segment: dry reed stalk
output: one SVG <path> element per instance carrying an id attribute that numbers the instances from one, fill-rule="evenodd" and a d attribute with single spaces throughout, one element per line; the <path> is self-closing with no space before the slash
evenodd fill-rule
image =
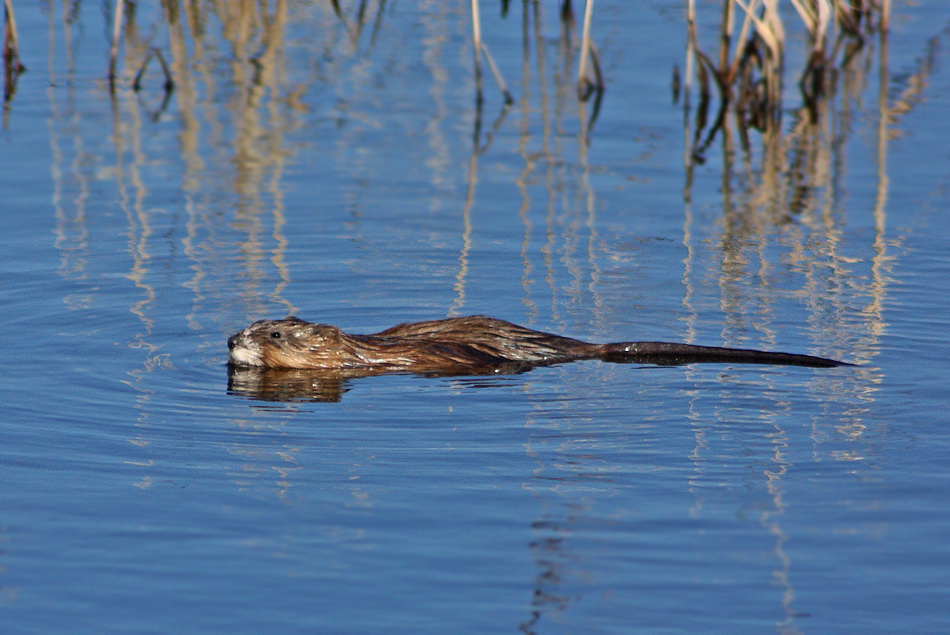
<path id="1" fill-rule="evenodd" d="M 734 0 L 746 13 L 746 19 L 740 41 L 745 41 L 748 31 L 748 24 L 754 27 L 756 35 L 761 38 L 774 57 L 781 58 L 784 48 L 784 31 L 777 5 L 777 0 L 754 0 L 747 5 L 740 0 Z M 737 64 L 741 56 L 739 47 L 737 49 L 734 64 Z M 761 5 L 763 9 L 763 14 L 761 18 L 755 14 Z"/>
<path id="2" fill-rule="evenodd" d="M 739 79 L 739 109 L 749 117 L 748 122 L 760 129 L 767 129 L 772 121 L 776 122 L 781 102 L 781 91 L 785 35 L 776 0 L 754 0 L 747 6 L 740 0 L 735 1 L 746 13 L 746 24 L 754 28 L 756 39 L 748 39 L 744 31 L 741 41 L 747 42 L 741 57 L 737 53 L 736 66 L 748 69 Z M 761 42 L 764 51 L 757 51 L 756 42 Z M 760 77 L 755 76 L 756 69 Z M 761 18 L 758 14 L 761 8 Z"/>
<path id="3" fill-rule="evenodd" d="M 728 53 L 731 47 L 733 24 L 733 4 L 732 0 L 726 0 L 723 4 L 720 26 L 720 38 L 719 61 L 718 68 L 721 70 L 727 68 L 728 60 Z"/>
<path id="4" fill-rule="evenodd" d="M 580 49 L 580 58 L 578 66 L 577 92 L 580 99 L 585 102 L 592 94 L 597 93 L 597 99 L 599 103 L 601 95 L 605 88 L 605 84 L 599 61 L 599 56 L 590 34 L 594 7 L 594 0 L 588 0 L 585 7 L 584 20 Z M 573 14 L 570 8 L 570 3 L 566 2 L 562 8 L 562 22 L 573 24 Z M 591 79 L 591 70 L 593 75 Z"/>
<path id="5" fill-rule="evenodd" d="M 124 7 L 124 0 L 117 0 L 114 17 L 113 30 L 110 54 L 109 71 L 108 77 L 111 91 L 115 89 L 115 75 L 119 44 L 119 40 L 121 33 L 121 25 Z"/>
<path id="6" fill-rule="evenodd" d="M 592 19 L 594 0 L 587 0 L 585 10 L 584 23 L 582 33 L 581 54 L 578 71 L 578 83 L 581 94 L 589 92 L 589 88 L 590 82 L 587 71 L 588 59 L 590 56 L 590 30 Z"/>
<path id="7" fill-rule="evenodd" d="M 696 41 L 695 18 L 695 0 L 689 0 L 687 10 L 687 49 L 684 82 L 684 104 L 688 109 L 689 103 L 689 96 L 691 92 L 692 84 L 693 71 L 695 63 L 695 47 Z"/>
<path id="8" fill-rule="evenodd" d="M 720 20 L 718 64 L 699 48 L 696 32 L 694 1 L 690 0 L 687 6 L 688 47 L 687 52 L 688 73 L 686 79 L 687 91 L 695 76 L 701 92 L 699 119 L 704 122 L 708 103 L 708 75 L 712 75 L 719 89 L 720 109 L 714 128 L 722 123 L 725 109 L 732 104 L 739 119 L 741 135 L 746 133 L 742 128 L 751 126 L 765 130 L 777 125 L 781 110 L 785 41 L 786 37 L 779 10 L 779 0 L 729 0 L 723 3 Z M 836 58 L 840 49 L 845 51 L 841 64 L 847 64 L 856 50 L 861 47 L 874 23 L 873 13 L 879 11 L 878 25 L 882 31 L 889 20 L 889 0 L 790 0 L 809 34 L 810 52 L 799 85 L 806 106 L 814 115 L 818 112 L 817 101 L 832 90 Z M 743 19 L 737 35 L 735 24 L 736 11 L 742 11 Z M 697 63 L 694 72 L 688 70 L 694 54 Z"/>
<path id="9" fill-rule="evenodd" d="M 483 85 L 481 65 L 481 34 L 479 4 L 479 0 L 471 0 L 472 13 L 475 72 L 476 92 L 476 100 L 479 104 L 483 102 Z"/>

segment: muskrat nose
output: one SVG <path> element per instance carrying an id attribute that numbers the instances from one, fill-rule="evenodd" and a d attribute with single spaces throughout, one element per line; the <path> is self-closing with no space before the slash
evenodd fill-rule
<path id="1" fill-rule="evenodd" d="M 228 338 L 228 346 L 229 350 L 230 350 L 234 349 L 237 344 L 237 335 L 235 335 Z"/>

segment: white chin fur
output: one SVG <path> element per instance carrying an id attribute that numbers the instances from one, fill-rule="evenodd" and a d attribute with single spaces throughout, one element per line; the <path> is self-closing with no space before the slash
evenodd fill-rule
<path id="1" fill-rule="evenodd" d="M 262 361 L 258 353 L 248 348 L 242 346 L 238 346 L 229 351 L 229 355 L 231 363 L 255 366 L 263 366 Z"/>

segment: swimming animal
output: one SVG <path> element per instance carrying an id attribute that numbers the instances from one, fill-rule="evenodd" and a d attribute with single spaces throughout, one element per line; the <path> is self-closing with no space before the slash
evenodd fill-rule
<path id="1" fill-rule="evenodd" d="M 800 354 L 662 342 L 628 342 L 597 344 L 534 330 L 502 320 L 483 316 L 471 316 L 401 324 L 374 334 L 349 334 L 334 326 L 311 323 L 292 316 L 285 319 L 257 321 L 228 339 L 229 363 L 239 366 L 292 369 L 324 369 L 381 372 L 407 372 L 470 373 L 502 368 L 517 369 L 591 359 L 623 363 L 681 364 L 705 362 L 789 365 L 823 368 L 850 365 L 836 360 Z"/>

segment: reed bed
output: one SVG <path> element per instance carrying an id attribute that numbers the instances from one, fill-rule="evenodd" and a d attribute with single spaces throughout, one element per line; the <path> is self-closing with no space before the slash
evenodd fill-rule
<path id="1" fill-rule="evenodd" d="M 697 159 L 725 124 L 725 118 L 730 109 L 734 113 L 736 126 L 744 136 L 752 129 L 768 132 L 777 130 L 781 123 L 786 52 L 786 32 L 779 0 L 731 0 L 723 2 L 718 33 L 718 48 L 704 49 L 699 42 L 695 0 L 689 0 L 687 14 L 686 104 L 688 109 L 691 86 L 695 83 L 699 96 L 696 124 L 697 142 L 694 149 Z M 807 57 L 797 83 L 804 103 L 813 121 L 818 117 L 822 100 L 833 93 L 833 84 L 837 75 L 876 32 L 885 37 L 890 13 L 890 0 L 790 0 L 807 33 Z M 708 122 L 713 89 L 718 93 L 719 107 L 705 142 L 698 141 Z M 678 97 L 679 71 L 674 69 L 674 86 Z"/>
<path id="2" fill-rule="evenodd" d="M 788 88 L 785 26 L 800 13 L 778 14 L 778 0 L 739 0 L 722 4 L 718 31 L 702 26 L 691 2 L 686 13 L 690 56 L 678 90 L 686 105 L 684 216 L 684 245 L 708 229 L 692 218 L 690 208 L 692 170 L 715 138 L 723 149 L 721 225 L 709 230 L 723 248 L 715 253 L 724 272 L 748 255 L 745 245 L 794 216 L 818 229 L 793 240 L 798 262 L 813 262 L 815 285 L 836 257 L 834 208 L 820 193 L 831 191 L 836 168 L 835 143 L 850 132 L 842 124 L 853 104 L 834 102 L 835 91 L 857 91 L 866 83 L 874 35 L 886 35 L 886 4 L 863 3 L 856 14 L 854 0 L 844 15 L 828 11 L 830 0 L 801 7 L 826 7 L 797 19 L 813 26 L 801 73 L 802 107 L 783 109 L 783 74 Z M 279 199 L 274 205 L 275 248 L 269 252 L 258 199 L 272 188 L 276 192 L 300 127 L 294 114 L 306 107 L 298 101 L 312 77 L 295 84 L 281 75 L 295 4 L 283 1 L 231 3 L 206 0 L 166 0 L 149 16 L 133 2 L 107 16 L 110 83 L 117 98 L 116 118 L 144 110 L 157 118 L 172 92 L 183 126 L 180 141 L 192 184 L 201 178 L 206 130 L 233 130 L 233 137 L 214 139 L 233 174 L 229 186 L 246 201 L 233 213 L 246 226 L 249 279 L 265 279 L 259 263 L 272 262 L 279 273 L 279 288 L 259 297 L 278 297 L 289 279 L 282 252 L 286 245 Z M 557 15 L 561 32 L 554 55 L 538 2 L 502 5 L 502 13 L 521 14 L 523 34 L 521 81 L 508 84 L 492 68 L 496 59 L 508 75 L 518 71 L 510 58 L 491 57 L 481 22 L 487 4 L 472 3 L 471 25 L 465 23 L 468 6 L 456 4 L 429 32 L 440 34 L 451 27 L 473 28 L 474 64 L 488 63 L 499 91 L 475 95 L 475 133 L 466 178 L 456 291 L 458 299 L 451 312 L 464 312 L 472 246 L 477 243 L 479 157 L 490 150 L 492 139 L 501 126 L 512 129 L 512 97 L 521 113 L 524 174 L 518 177 L 519 189 L 537 177 L 549 187 L 548 218 L 576 214 L 577 226 L 591 227 L 590 270 L 594 271 L 604 256 L 594 248 L 598 191 L 589 177 L 588 147 L 597 145 L 592 130 L 607 87 L 594 43 L 599 34 L 595 3 L 576 8 L 566 0 Z M 388 30 L 386 4 L 381 0 L 350 3 L 304 3 L 313 22 L 338 27 L 322 29 L 326 62 L 320 71 L 334 82 L 348 82 L 347 65 L 334 63 L 333 55 L 356 57 L 372 54 L 375 34 Z M 128 147 L 138 147 L 137 116 L 127 116 L 136 125 L 118 126 L 113 135 L 119 176 Z M 227 94 L 211 84 L 220 78 L 199 61 L 211 51 L 227 51 L 228 63 L 215 66 L 237 90 Z M 149 109 L 155 101 L 130 94 L 149 85 L 161 65 L 165 98 L 157 112 Z M 495 124 L 481 128 L 482 101 L 500 101 L 504 102 Z M 760 164 L 753 166 L 751 150 L 737 160 L 732 137 L 738 134 L 745 148 L 761 147 Z M 147 213 L 129 214 L 143 244 L 150 238 Z M 710 263 L 695 260 L 691 249 L 686 273 L 708 270 Z M 882 127 L 891 119 L 886 90 L 881 93 Z M 561 143 L 561 134 L 576 125 L 576 143 Z M 572 228 L 562 233 L 565 246 L 578 242 Z M 703 50 L 700 35 L 717 35 L 714 45 Z M 880 262 L 887 263 L 886 238 L 882 228 Z M 564 191 L 574 197 L 564 209 L 556 207 Z M 880 156 L 883 164 L 888 131 L 882 129 Z M 528 270 L 533 259 L 526 239 L 523 255 Z M 883 217 L 887 192 L 882 178 L 880 212 Z M 524 207 L 525 235 L 531 235 L 528 207 Z M 549 247 L 540 261 L 555 271 L 547 254 L 558 250 Z M 699 90 L 700 105 L 693 109 L 688 98 Z M 576 114 L 578 122 L 565 124 L 564 113 Z M 208 45 L 216 37 L 226 42 L 217 50 Z M 916 96 L 908 93 L 905 104 L 912 109 Z M 611 73 L 628 72 L 625 65 L 611 67 Z M 695 114 L 696 138 L 688 132 Z M 754 132 L 760 134 L 761 146 L 750 140 Z M 213 269 L 212 257 L 201 265 Z"/>
<path id="3" fill-rule="evenodd" d="M 808 54 L 797 82 L 802 98 L 814 117 L 819 108 L 817 103 L 829 93 L 835 75 L 875 32 L 885 32 L 889 21 L 890 0 L 746 0 L 722 1 L 716 46 L 706 48 L 701 45 L 695 0 L 689 0 L 685 14 L 688 46 L 685 76 L 681 82 L 678 68 L 674 72 L 674 91 L 678 97 L 683 82 L 688 107 L 693 86 L 698 90 L 697 131 L 706 128 L 715 91 L 720 107 L 713 118 L 711 139 L 721 129 L 726 112 L 732 108 L 739 128 L 765 131 L 776 128 L 780 123 L 783 98 L 783 80 L 786 61 L 786 31 L 781 6 L 792 7 L 808 33 Z M 595 111 L 606 85 L 595 43 L 595 0 L 584 2 L 577 72 L 578 96 L 583 102 L 595 95 Z M 515 101 L 482 33 L 480 16 L 486 2 L 470 0 L 477 105 L 484 100 L 482 62 L 486 63 L 507 106 Z M 355 44 L 370 20 L 374 39 L 384 22 L 387 0 L 360 0 L 350 6 L 337 0 L 329 0 L 329 5 Z M 121 81 L 117 65 L 121 54 L 123 32 L 135 18 L 135 2 L 116 0 L 112 6 L 107 77 L 113 91 Z M 12 0 L 5 0 L 4 50 L 6 98 L 12 98 L 17 76 L 25 70 L 19 62 L 17 34 Z M 169 92 L 175 83 L 160 47 L 150 47 L 147 56 L 140 58 L 130 87 L 139 90 L 146 67 L 153 56 L 159 59 L 164 75 L 164 89 Z M 199 13 L 212 7 L 196 0 L 162 0 L 168 28 L 172 28 L 173 16 Z M 254 14 L 266 11 L 266 3 L 240 3 L 219 14 L 240 23 L 255 22 Z M 575 23 L 574 0 L 562 0 L 558 14 L 566 27 Z M 500 4 L 503 17 L 509 13 L 511 2 L 504 0 Z M 522 10 L 527 12 L 529 3 L 522 3 Z"/>

